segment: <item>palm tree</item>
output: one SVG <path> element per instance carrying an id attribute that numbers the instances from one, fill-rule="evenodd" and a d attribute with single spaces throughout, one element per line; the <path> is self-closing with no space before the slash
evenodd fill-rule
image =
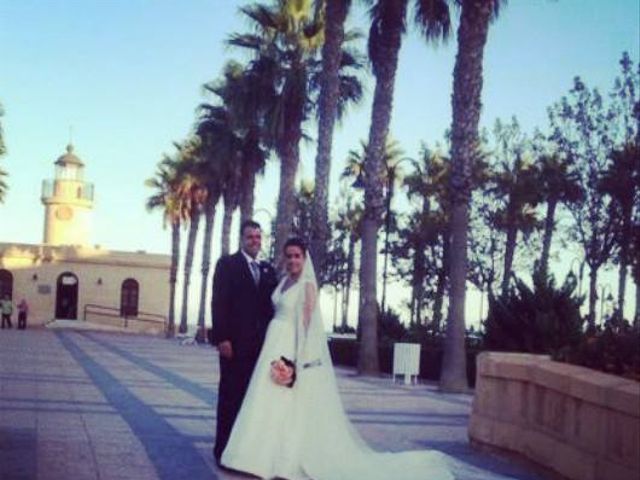
<path id="1" fill-rule="evenodd" d="M 280 183 L 276 221 L 276 234 L 275 251 L 279 257 L 283 245 L 290 233 L 294 207 L 295 181 L 299 163 L 299 143 L 303 136 L 303 124 L 313 110 L 315 101 L 315 89 L 319 82 L 321 64 L 318 55 L 324 39 L 322 15 L 312 9 L 311 0 L 276 0 L 272 6 L 257 4 L 241 8 L 241 12 L 248 18 L 256 29 L 256 33 L 231 35 L 228 44 L 251 51 L 255 55 L 247 68 L 255 81 L 252 87 L 258 92 L 265 106 L 265 135 L 268 145 L 274 149 L 280 160 Z M 347 103 L 358 100 L 362 94 L 360 85 L 356 78 L 348 73 L 357 63 L 348 52 L 344 50 L 341 61 L 340 90 L 338 112 L 342 111 Z"/>
<path id="2" fill-rule="evenodd" d="M 216 207 L 220 197 L 220 192 L 219 177 L 217 177 L 215 170 L 215 165 L 210 165 L 208 160 L 203 167 L 205 171 L 202 175 L 206 196 L 203 207 L 203 212 L 205 219 L 205 228 L 203 240 L 201 271 L 201 287 L 198 317 L 198 328 L 196 336 L 196 341 L 202 343 L 206 341 L 206 327 L 205 323 L 207 299 L 207 292 L 211 262 L 211 251 L 213 236 L 214 223 L 216 212 Z"/>
<path id="3" fill-rule="evenodd" d="M 221 101 L 221 105 L 204 103 L 199 106 L 200 116 L 197 127 L 197 134 L 205 140 L 205 145 L 209 158 L 216 158 L 216 174 L 219 178 L 219 186 L 224 204 L 224 208 L 221 244 L 221 255 L 229 255 L 230 247 L 230 233 L 233 214 L 240 204 L 242 179 L 241 163 L 243 159 L 242 150 L 242 138 L 238 135 L 239 123 L 224 101 L 230 86 L 227 81 L 232 75 L 231 70 L 233 66 L 227 65 L 225 72 L 225 80 L 217 84 L 211 83 L 203 85 L 204 91 L 216 94 Z M 255 172 L 253 181 L 255 186 Z"/>
<path id="4" fill-rule="evenodd" d="M 496 201 L 498 208 L 493 214 L 493 227 L 506 233 L 506 243 L 502 287 L 502 293 L 506 294 L 511 278 L 512 269 L 517 243 L 517 239 L 520 232 L 526 237 L 538 227 L 538 221 L 535 208 L 540 200 L 539 190 L 537 186 L 537 171 L 526 150 L 528 142 L 525 136 L 521 134 L 518 122 L 514 117 L 511 122 L 506 125 L 497 119 L 494 131 L 497 144 L 494 153 L 495 161 L 487 191 Z"/>
<path id="5" fill-rule="evenodd" d="M 256 4 L 239 9 L 252 23 L 257 33 L 232 35 L 228 43 L 256 53 L 248 68 L 264 83 L 257 85 L 264 88 L 263 99 L 272 103 L 269 113 L 271 118 L 267 125 L 270 144 L 274 147 L 280 161 L 280 184 L 276 223 L 276 250 L 278 256 L 284 242 L 289 235 L 294 211 L 295 182 L 299 161 L 299 143 L 303 135 L 302 125 L 312 108 L 309 101 L 310 87 L 310 69 L 322 44 L 322 23 L 314 14 L 310 1 L 279 0 L 271 6 Z"/>
<path id="6" fill-rule="evenodd" d="M 381 219 L 384 211 L 382 175 L 383 169 L 383 154 L 388 135 L 392 109 L 395 80 L 402 37 L 406 26 L 407 0 L 377 0 L 370 9 L 371 21 L 368 46 L 369 56 L 376 81 L 372 109 L 364 176 L 365 190 L 365 207 L 362 225 L 361 277 L 360 290 L 361 303 L 359 324 L 362 332 L 362 340 L 359 353 L 358 368 L 361 374 L 377 374 L 379 370 L 378 361 L 378 338 L 377 331 L 378 315 L 377 292 L 377 237 Z M 449 11 L 445 0 L 416 1 L 416 20 L 427 40 L 432 41 L 448 36 L 450 26 Z"/>
<path id="7" fill-rule="evenodd" d="M 396 182 L 401 183 L 403 175 L 399 165 L 404 160 L 403 155 L 404 153 L 397 141 L 392 139 L 387 139 L 383 156 L 383 168 L 381 180 L 384 186 L 384 202 L 385 206 L 384 217 L 385 228 L 383 277 L 381 311 L 385 311 L 386 290 L 388 278 L 389 239 L 393 214 L 391 207 L 393 197 L 395 190 Z M 342 174 L 342 178 L 354 178 L 354 185 L 358 188 L 362 188 L 364 184 L 365 160 L 367 152 L 367 147 L 365 141 L 360 141 L 360 151 L 350 150 L 347 157 L 347 164 Z"/>
<path id="8" fill-rule="evenodd" d="M 184 203 L 178 193 L 179 176 L 177 162 L 172 158 L 165 156 L 158 166 L 155 176 L 145 181 L 145 185 L 155 190 L 145 203 L 148 210 L 162 209 L 163 221 L 164 228 L 169 222 L 172 232 L 171 264 L 170 271 L 170 302 L 168 316 L 167 337 L 173 337 L 175 333 L 175 303 L 177 274 L 180 252 L 180 224 L 188 219 L 188 213 Z"/>
<path id="9" fill-rule="evenodd" d="M 433 151 L 423 144 L 418 160 L 413 162 L 413 172 L 404 179 L 403 183 L 406 188 L 409 199 L 418 199 L 421 203 L 421 209 L 415 213 L 413 220 L 413 228 L 409 228 L 407 238 L 413 238 L 415 247 L 412 257 L 413 262 L 412 297 L 412 323 L 422 324 L 421 315 L 424 302 L 424 293 L 423 283 L 428 270 L 426 252 L 428 245 L 432 252 L 432 260 L 440 259 L 440 265 L 437 269 L 437 283 L 434 303 L 432 324 L 435 330 L 439 330 L 442 317 L 442 308 L 446 286 L 446 258 L 448 239 L 446 232 L 446 187 L 449 171 L 449 160 L 438 151 Z"/>
<path id="10" fill-rule="evenodd" d="M 472 167 L 478 157 L 479 145 L 478 127 L 481 109 L 481 96 L 483 79 L 482 66 L 484 51 L 491 19 L 497 15 L 501 0 L 458 0 L 461 7 L 460 21 L 457 34 L 458 47 L 453 76 L 451 147 L 451 171 L 450 184 L 451 206 L 450 231 L 451 235 L 451 250 L 457 253 L 451 256 L 449 269 L 450 297 L 440 388 L 445 391 L 463 391 L 467 390 L 465 340 L 465 312 L 469 207 L 472 184 Z"/>
<path id="11" fill-rule="evenodd" d="M 603 176 L 600 187 L 603 193 L 608 194 L 612 200 L 611 206 L 612 214 L 616 221 L 616 241 L 618 248 L 619 280 L 618 293 L 618 311 L 622 314 L 624 308 L 627 271 L 631 262 L 630 253 L 632 246 L 632 238 L 634 209 L 640 211 L 640 146 L 630 142 L 624 148 L 612 151 L 611 162 Z"/>
<path id="12" fill-rule="evenodd" d="M 205 323 L 207 299 L 207 290 L 209 282 L 209 274 L 211 266 L 211 255 L 213 235 L 213 231 L 217 205 L 221 196 L 222 186 L 222 176 L 220 172 L 224 167 L 224 160 L 217 156 L 219 151 L 215 142 L 218 138 L 205 128 L 206 121 L 199 124 L 197 130 L 201 140 L 201 153 L 199 161 L 195 164 L 196 175 L 201 181 L 206 193 L 202 209 L 205 220 L 205 228 L 203 240 L 201 271 L 201 287 L 198 317 L 198 328 L 195 341 L 204 342 L 206 338 L 206 328 Z"/>
<path id="13" fill-rule="evenodd" d="M 350 303 L 350 297 L 353 275 L 355 268 L 355 252 L 357 243 L 360 238 L 360 229 L 363 211 L 362 206 L 358 203 L 354 204 L 351 192 L 346 192 L 344 197 L 346 202 L 343 207 L 338 212 L 338 217 L 336 221 L 336 227 L 338 230 L 346 233 L 348 242 L 346 264 L 346 269 L 344 283 L 341 326 L 343 329 L 347 327 L 348 314 Z"/>
<path id="14" fill-rule="evenodd" d="M 329 238 L 328 197 L 333 132 L 339 102 L 340 86 L 339 70 L 342 59 L 342 45 L 345 37 L 344 24 L 351 5 L 351 0 L 326 0 L 322 3 L 324 7 L 324 31 L 325 41 L 322 48 L 322 71 L 320 75 L 320 90 L 318 102 L 318 143 L 315 166 L 315 190 L 313 202 L 313 215 L 316 220 L 312 233 L 311 244 L 311 251 L 317 271 L 323 272 L 327 250 L 327 243 Z"/>
<path id="15" fill-rule="evenodd" d="M 551 242 L 555 227 L 555 216 L 557 207 L 562 204 L 573 204 L 581 199 L 582 193 L 576 176 L 571 172 L 569 163 L 561 156 L 556 153 L 543 154 L 537 159 L 538 185 L 542 200 L 546 202 L 547 206 L 544 224 L 544 232 L 542 253 L 538 265 L 538 271 L 545 277 L 547 276 Z"/>
<path id="16" fill-rule="evenodd" d="M 232 61 L 225 66 L 223 80 L 215 83 L 209 83 L 204 86 L 206 91 L 214 94 L 223 108 L 224 113 L 220 126 L 223 130 L 216 133 L 228 139 L 228 144 L 221 146 L 227 150 L 225 154 L 229 158 L 236 158 L 239 163 L 241 181 L 237 192 L 240 211 L 240 225 L 253 217 L 254 195 L 257 175 L 262 174 L 266 165 L 267 152 L 263 146 L 265 142 L 265 133 L 263 127 L 267 104 L 261 96 L 261 89 L 255 87 L 261 80 L 256 73 L 240 63 Z M 208 105 L 200 107 L 207 109 Z"/>
<path id="17" fill-rule="evenodd" d="M 199 142 L 194 138 L 182 144 L 176 144 L 178 158 L 179 182 L 177 186 L 177 193 L 188 212 L 188 223 L 189 229 L 187 239 L 183 276 L 183 288 L 182 305 L 179 329 L 179 333 L 187 333 L 187 311 L 191 273 L 193 263 L 196 239 L 201 215 L 207 192 L 204 184 L 199 176 L 197 167 L 200 150 Z"/>

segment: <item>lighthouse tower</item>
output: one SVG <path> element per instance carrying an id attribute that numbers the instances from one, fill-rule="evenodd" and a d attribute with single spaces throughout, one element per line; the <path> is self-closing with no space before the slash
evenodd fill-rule
<path id="1" fill-rule="evenodd" d="M 55 178 L 51 180 L 44 180 L 42 190 L 42 202 L 45 207 L 44 243 L 50 245 L 68 245 L 81 246 L 90 244 L 91 220 L 94 189 L 93 184 L 84 181 L 84 164 L 74 153 L 73 145 L 69 144 L 64 155 L 60 156 L 55 163 Z"/>

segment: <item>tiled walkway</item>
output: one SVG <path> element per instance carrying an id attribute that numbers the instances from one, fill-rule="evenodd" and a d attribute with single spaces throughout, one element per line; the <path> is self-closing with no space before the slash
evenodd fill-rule
<path id="1" fill-rule="evenodd" d="M 0 480 L 29 479 L 75 480 L 94 479 L 148 480 L 250 479 L 216 470 L 211 454 L 213 439 L 218 372 L 216 351 L 208 346 L 184 346 L 176 342 L 153 337 L 104 333 L 35 329 L 26 331 L 0 330 Z M 349 416 L 366 440 L 375 448 L 394 451 L 421 448 L 436 448 L 478 468 L 476 473 L 460 480 L 483 478 L 483 472 L 494 472 L 525 480 L 536 480 L 540 478 L 504 460 L 474 451 L 468 446 L 466 432 L 471 397 L 467 395 L 446 395 L 438 393 L 432 386 L 414 386 L 392 385 L 388 379 L 361 379 L 348 370 L 339 369 L 339 386 Z"/>

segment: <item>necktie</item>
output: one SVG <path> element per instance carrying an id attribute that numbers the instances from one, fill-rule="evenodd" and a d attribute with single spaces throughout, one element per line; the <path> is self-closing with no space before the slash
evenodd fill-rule
<path id="1" fill-rule="evenodd" d="M 256 261 L 252 261 L 250 262 L 252 275 L 254 279 L 256 286 L 258 286 L 260 279 L 260 275 L 259 266 L 257 262 Z"/>

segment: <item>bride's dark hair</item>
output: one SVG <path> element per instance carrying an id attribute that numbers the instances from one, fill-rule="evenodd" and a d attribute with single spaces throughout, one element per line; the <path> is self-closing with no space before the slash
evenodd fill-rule
<path id="1" fill-rule="evenodd" d="M 302 238 L 298 237 L 291 237 L 285 242 L 283 250 L 284 252 L 290 246 L 295 246 L 301 249 L 303 253 L 305 256 L 307 252 L 307 248 L 306 244 Z"/>

